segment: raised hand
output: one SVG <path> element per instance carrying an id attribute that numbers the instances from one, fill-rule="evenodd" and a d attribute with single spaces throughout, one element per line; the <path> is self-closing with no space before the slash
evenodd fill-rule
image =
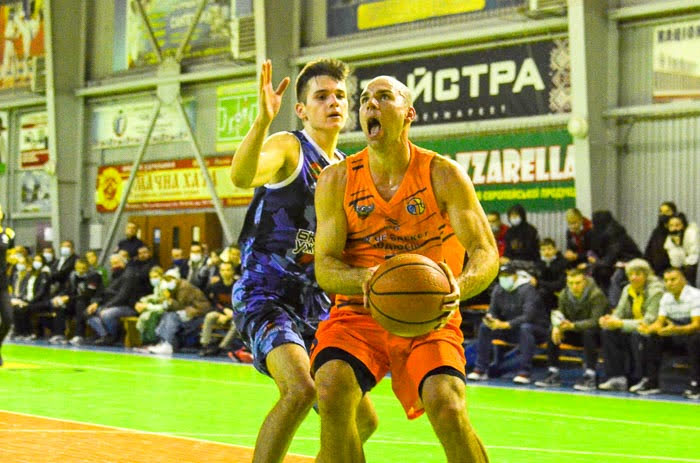
<path id="1" fill-rule="evenodd" d="M 269 124 L 276 116 L 280 109 L 283 94 L 290 82 L 290 77 L 285 77 L 275 90 L 272 85 L 272 66 L 270 60 L 266 60 L 262 65 L 261 70 L 259 86 L 259 116 L 264 124 Z"/>

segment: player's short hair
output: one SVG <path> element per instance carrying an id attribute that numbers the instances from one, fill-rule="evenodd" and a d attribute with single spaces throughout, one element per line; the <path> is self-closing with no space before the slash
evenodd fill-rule
<path id="1" fill-rule="evenodd" d="M 322 76 L 328 76 L 340 82 L 345 80 L 349 73 L 349 67 L 343 62 L 333 58 L 322 58 L 308 63 L 304 66 L 297 77 L 295 84 L 295 89 L 298 102 L 304 103 L 306 100 L 309 80 L 315 77 Z"/>
<path id="2" fill-rule="evenodd" d="M 573 268 L 568 270 L 567 269 L 566 274 L 567 278 L 581 276 L 586 276 L 586 274 L 584 270 L 579 268 Z"/>
<path id="3" fill-rule="evenodd" d="M 547 238 L 542 239 L 540 243 L 540 247 L 546 246 L 550 246 L 556 248 L 556 244 L 554 240 L 551 238 L 549 237 L 545 237 Z"/>

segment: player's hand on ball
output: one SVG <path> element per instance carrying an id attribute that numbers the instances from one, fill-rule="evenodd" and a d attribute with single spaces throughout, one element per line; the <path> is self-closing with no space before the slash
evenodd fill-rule
<path id="1" fill-rule="evenodd" d="M 442 317 L 442 321 L 438 328 L 439 329 L 443 328 L 446 325 L 454 311 L 459 309 L 460 297 L 460 290 L 459 285 L 451 270 L 447 264 L 443 262 L 438 263 L 438 264 L 450 281 L 450 293 L 444 296 L 442 305 L 445 315 Z"/>

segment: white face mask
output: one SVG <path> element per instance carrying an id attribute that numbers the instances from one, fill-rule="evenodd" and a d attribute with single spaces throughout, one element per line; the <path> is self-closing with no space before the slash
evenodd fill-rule
<path id="1" fill-rule="evenodd" d="M 495 233 L 498 233 L 500 230 L 500 225 L 495 224 L 491 224 L 490 226 L 492 231 Z"/>
<path id="2" fill-rule="evenodd" d="M 160 283 L 160 278 L 152 278 L 151 280 L 150 278 L 150 283 L 154 288 L 158 286 Z"/>
<path id="3" fill-rule="evenodd" d="M 193 262 L 200 262 L 202 259 L 202 254 L 196 253 L 194 254 L 190 254 L 190 260 Z"/>
<path id="4" fill-rule="evenodd" d="M 26 264 L 17 262 L 15 266 L 16 270 L 21 272 L 25 270 L 26 270 Z"/>
<path id="5" fill-rule="evenodd" d="M 505 289 L 505 290 L 510 292 L 513 288 L 515 281 L 515 276 L 499 276 L 498 281 L 499 279 L 499 285 Z"/>
<path id="6" fill-rule="evenodd" d="M 70 256 L 71 252 L 71 248 L 67 247 L 62 247 L 61 246 L 60 251 L 61 256 L 66 257 Z"/>
<path id="7" fill-rule="evenodd" d="M 35 261 L 32 263 L 32 267 L 36 270 L 42 269 L 43 265 L 41 262 Z"/>
<path id="8" fill-rule="evenodd" d="M 177 284 L 177 283 L 174 279 L 173 281 L 165 282 L 162 283 L 162 288 L 166 289 L 170 291 L 174 290 L 176 288 Z"/>
<path id="9" fill-rule="evenodd" d="M 522 219 L 518 216 L 512 216 L 514 217 L 509 217 L 509 221 L 512 226 L 517 226 L 521 224 L 522 223 Z"/>
<path id="10" fill-rule="evenodd" d="M 43 253 L 43 256 L 46 262 L 48 263 L 52 261 L 53 261 L 53 257 L 54 257 L 52 253 Z"/>
<path id="11" fill-rule="evenodd" d="M 548 257 L 541 253 L 540 254 L 541 260 L 544 262 L 549 263 L 553 261 L 553 260 L 557 257 L 555 256 Z"/>

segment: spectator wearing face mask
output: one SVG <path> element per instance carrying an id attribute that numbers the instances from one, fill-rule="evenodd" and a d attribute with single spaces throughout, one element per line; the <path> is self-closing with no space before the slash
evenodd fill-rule
<path id="1" fill-rule="evenodd" d="M 206 263 L 204 259 L 203 250 L 201 244 L 197 242 L 192 242 L 190 249 L 189 259 L 187 263 L 188 271 L 186 279 L 193 285 L 202 290 L 206 287 L 206 281 L 203 281 L 201 277 L 201 269 L 205 267 Z"/>
<path id="2" fill-rule="evenodd" d="M 670 264 L 667 252 L 664 247 L 665 242 L 668 234 L 667 223 L 670 217 L 677 214 L 678 211 L 675 203 L 670 201 L 665 201 L 659 207 L 658 219 L 656 227 L 653 230 L 645 248 L 643 257 L 650 265 L 657 276 L 661 277 L 664 271 Z"/>
<path id="3" fill-rule="evenodd" d="M 487 213 L 487 217 L 491 229 L 497 244 L 499 256 L 503 256 L 505 251 L 506 246 L 505 235 L 509 228 L 506 224 L 502 223 L 500 213 L 497 211 L 491 211 Z"/>
<path id="4" fill-rule="evenodd" d="M 78 257 L 75 253 L 73 241 L 69 240 L 65 240 L 61 242 L 59 250 L 59 258 L 56 265 L 56 269 L 52 276 L 52 294 L 56 294 L 64 289 L 66 285 L 71 272 L 74 270 L 75 264 Z"/>
<path id="5" fill-rule="evenodd" d="M 507 216 L 511 227 L 505 234 L 505 250 L 501 261 L 506 262 L 510 260 L 518 260 L 536 262 L 539 258 L 539 237 L 537 229 L 527 221 L 526 213 L 524 207 L 519 204 L 515 204 L 507 211 Z"/>
<path id="6" fill-rule="evenodd" d="M 19 283 L 18 290 L 10 300 L 14 310 L 15 339 L 26 340 L 36 339 L 37 335 L 32 333 L 31 322 L 32 315 L 49 310 L 49 290 L 50 288 L 49 275 L 41 270 L 44 266 L 43 258 L 40 254 L 33 257 L 31 263 L 31 267 L 27 268 L 27 264 L 26 260 L 18 261 L 17 265 L 24 267 L 18 274 L 24 274 Z"/>
<path id="7" fill-rule="evenodd" d="M 83 344 L 85 340 L 87 316 L 86 310 L 92 299 L 104 289 L 101 276 L 96 272 L 89 268 L 87 261 L 83 259 L 76 259 L 74 271 L 69 276 L 68 283 L 64 290 L 50 300 L 54 314 L 53 335 L 50 341 L 54 343 L 63 343 L 65 339 L 64 335 L 66 331 L 67 320 L 75 319 L 76 328 L 73 336 L 68 342 L 73 345 L 78 346 Z"/>
<path id="8" fill-rule="evenodd" d="M 540 244 L 540 259 L 535 263 L 536 273 L 536 278 L 533 278 L 533 283 L 539 290 L 548 313 L 557 306 L 557 298 L 559 293 L 566 285 L 566 273 L 567 261 L 558 250 L 553 239 L 549 238 L 544 238 Z"/>
<path id="9" fill-rule="evenodd" d="M 664 243 L 664 249 L 666 250 L 671 267 L 682 269 L 686 279 L 691 285 L 695 283 L 697 276 L 698 263 L 700 251 L 700 238 L 697 224 L 693 222 L 689 223 L 683 213 L 679 213 L 670 217 L 667 223 L 668 234 Z"/>
<path id="10" fill-rule="evenodd" d="M 44 247 L 42 250 L 42 255 L 44 259 L 46 267 L 51 275 L 56 271 L 57 267 L 58 261 L 55 257 L 55 253 L 53 247 Z"/>
<path id="11" fill-rule="evenodd" d="M 168 270 L 176 270 L 177 272 L 178 278 L 187 278 L 188 273 L 189 269 L 188 264 L 188 260 L 184 258 L 184 254 L 181 248 L 171 248 L 171 255 L 172 263 Z"/>
<path id="12" fill-rule="evenodd" d="M 490 361 L 492 339 L 500 339 L 517 344 L 520 352 L 519 370 L 513 381 L 520 384 L 527 384 L 531 382 L 532 361 L 536 345 L 546 339 L 549 321 L 539 293 L 530 283 L 531 275 L 523 271 L 518 271 L 511 263 L 501 264 L 498 281 L 493 290 L 489 309 L 478 331 L 477 350 L 477 358 L 474 370 L 466 377 L 471 381 L 480 381 L 488 378 L 487 371 Z"/>
<path id="13" fill-rule="evenodd" d="M 155 332 L 156 328 L 165 309 L 165 299 L 161 290 L 161 283 L 164 271 L 160 266 L 153 266 L 149 272 L 149 283 L 153 290 L 153 293 L 143 296 L 135 305 L 135 310 L 139 313 L 139 317 L 136 326 L 141 336 L 142 343 L 147 344 L 153 344 L 159 341 Z"/>

